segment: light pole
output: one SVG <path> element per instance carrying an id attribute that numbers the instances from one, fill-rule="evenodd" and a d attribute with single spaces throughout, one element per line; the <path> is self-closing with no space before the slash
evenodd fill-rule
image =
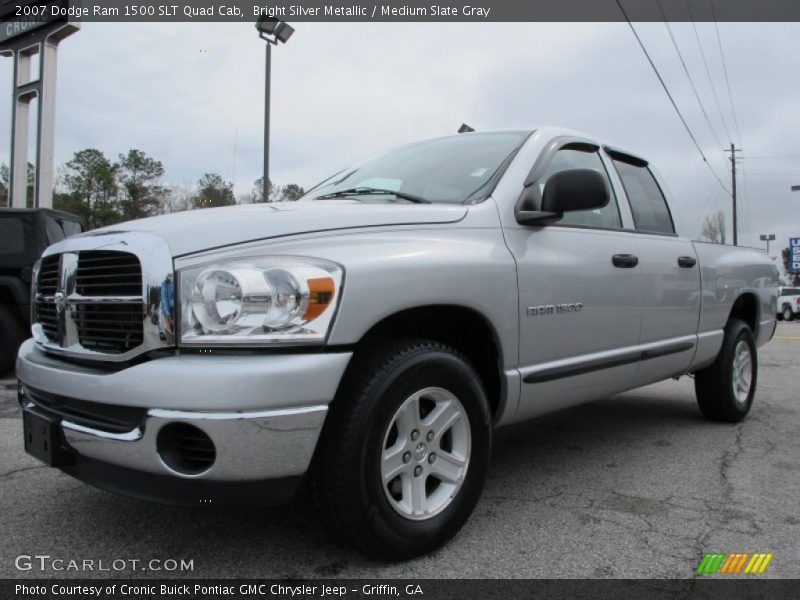
<path id="1" fill-rule="evenodd" d="M 269 148 L 270 126 L 270 96 L 271 64 L 271 47 L 279 43 L 286 43 L 294 32 L 294 28 L 288 24 L 279 20 L 262 17 L 256 24 L 256 28 L 259 33 L 259 37 L 266 42 L 265 71 L 264 141 L 263 192 L 263 202 L 269 202 Z"/>
<path id="2" fill-rule="evenodd" d="M 770 242 L 775 240 L 776 238 L 775 234 L 763 234 L 761 235 L 760 236 L 760 240 L 766 242 L 766 252 L 769 257 Z"/>

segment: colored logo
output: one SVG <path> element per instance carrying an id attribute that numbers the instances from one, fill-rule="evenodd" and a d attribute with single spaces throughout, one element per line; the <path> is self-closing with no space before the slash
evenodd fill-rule
<path id="1" fill-rule="evenodd" d="M 762 574 L 765 570 L 773 557 L 773 553 L 750 553 L 743 552 L 739 553 L 706 553 L 696 570 L 696 574 L 738 574 L 742 573 L 747 574 Z"/>

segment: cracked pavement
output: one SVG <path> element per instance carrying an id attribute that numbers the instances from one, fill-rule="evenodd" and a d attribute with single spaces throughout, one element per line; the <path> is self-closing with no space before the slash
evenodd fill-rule
<path id="1" fill-rule="evenodd" d="M 23 452 L 20 417 L 12 378 L 0 379 L 0 515 L 0 577 L 89 576 L 93 573 L 16 571 L 13 558 L 21 554 L 45 554 L 63 559 L 172 558 L 194 559 L 194 571 L 182 575 L 194 577 L 436 577 L 603 577 L 690 578 L 705 551 L 773 552 L 774 557 L 763 577 L 800 578 L 800 514 L 797 509 L 800 486 L 800 323 L 782 323 L 773 341 L 761 349 L 758 390 L 753 410 L 743 423 L 732 425 L 709 423 L 702 418 L 694 400 L 692 380 L 667 381 L 498 431 L 488 484 L 471 520 L 451 543 L 429 556 L 397 564 L 372 562 L 337 542 L 305 499 L 291 506 L 258 511 L 174 508 L 119 497 L 90 487 L 41 465 Z M 135 575 L 159 577 L 158 572 Z"/>

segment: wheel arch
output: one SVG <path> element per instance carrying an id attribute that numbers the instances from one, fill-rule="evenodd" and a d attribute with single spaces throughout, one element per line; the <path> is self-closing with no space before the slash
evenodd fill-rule
<path id="1" fill-rule="evenodd" d="M 451 304 L 435 304 L 408 308 L 389 315 L 372 325 L 355 344 L 355 354 L 374 344 L 393 339 L 408 338 L 430 339 L 453 347 L 464 355 L 474 367 L 486 390 L 492 415 L 495 420 L 501 415 L 506 405 L 507 393 L 503 370 L 503 357 L 500 339 L 495 328 L 486 316 L 472 308 Z"/>
<path id="2" fill-rule="evenodd" d="M 758 332 L 759 316 L 758 299 L 754 293 L 745 292 L 738 297 L 734 303 L 729 314 L 728 321 L 732 319 L 739 319 L 747 323 L 755 337 Z"/>

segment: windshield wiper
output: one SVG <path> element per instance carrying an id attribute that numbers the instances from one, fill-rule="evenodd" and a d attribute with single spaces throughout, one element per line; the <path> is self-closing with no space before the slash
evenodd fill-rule
<path id="1" fill-rule="evenodd" d="M 371 195 L 392 195 L 397 198 L 420 204 L 431 204 L 431 201 L 420 197 L 402 192 L 386 189 L 367 187 L 355 187 L 334 192 L 315 197 L 314 200 L 323 200 L 346 196 Z"/>

